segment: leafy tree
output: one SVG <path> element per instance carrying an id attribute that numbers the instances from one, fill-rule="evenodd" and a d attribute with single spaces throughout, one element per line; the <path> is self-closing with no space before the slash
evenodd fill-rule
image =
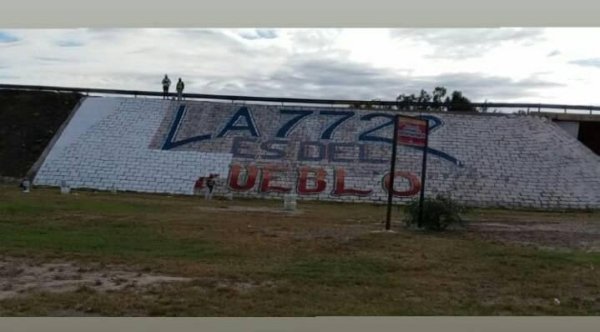
<path id="1" fill-rule="evenodd" d="M 421 90 L 419 95 L 415 97 L 414 93 L 409 95 L 405 94 L 401 94 L 396 98 L 398 109 L 411 111 L 416 109 L 423 110 L 429 110 L 431 106 L 419 106 L 409 105 L 412 103 L 434 103 L 433 107 L 436 108 L 441 107 L 443 103 L 447 111 L 477 112 L 477 109 L 472 104 L 469 99 L 464 96 L 461 91 L 453 91 L 450 96 L 447 96 L 447 89 L 444 87 L 435 87 L 430 95 L 425 89 Z"/>
<path id="2" fill-rule="evenodd" d="M 412 103 L 416 102 L 418 98 L 413 94 L 409 95 L 400 94 L 396 99 L 396 100 L 398 104 L 398 108 L 404 110 L 414 110 L 414 106 L 410 105 L 410 103 Z"/>
<path id="3" fill-rule="evenodd" d="M 418 98 L 417 97 L 417 102 L 422 103 L 426 103 L 431 102 L 431 95 L 424 90 L 422 89 Z M 421 106 L 418 109 L 427 110 L 431 107 L 429 106 L 425 106 L 427 107 Z"/>
<path id="4" fill-rule="evenodd" d="M 426 91 L 422 89 L 420 93 L 420 95 L 418 99 L 419 102 L 430 102 L 431 100 L 431 95 L 429 95 Z"/>
<path id="5" fill-rule="evenodd" d="M 436 87 L 433 91 L 433 102 L 436 103 L 442 103 L 443 99 L 445 96 L 447 91 L 446 88 L 442 87 Z"/>
<path id="6" fill-rule="evenodd" d="M 453 91 L 451 99 L 449 101 L 448 111 L 452 111 L 473 112 L 477 112 L 476 108 L 472 104 L 468 98 L 464 97 L 460 91 Z"/>

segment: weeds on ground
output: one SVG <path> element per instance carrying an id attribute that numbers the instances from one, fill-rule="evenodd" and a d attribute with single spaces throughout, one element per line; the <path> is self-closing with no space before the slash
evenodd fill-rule
<path id="1" fill-rule="evenodd" d="M 423 200 L 422 213 L 422 219 L 420 224 L 419 221 L 421 211 L 418 199 L 410 202 L 405 206 L 405 222 L 407 226 L 415 226 L 430 231 L 442 231 L 452 224 L 464 224 L 464 220 L 460 216 L 467 211 L 466 207 L 447 197 L 439 195 L 434 198 L 427 198 Z"/>

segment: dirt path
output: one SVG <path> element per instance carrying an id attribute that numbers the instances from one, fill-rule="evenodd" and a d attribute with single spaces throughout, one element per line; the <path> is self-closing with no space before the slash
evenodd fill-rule
<path id="1" fill-rule="evenodd" d="M 235 213 L 244 212 L 267 213 L 283 214 L 294 215 L 299 215 L 304 212 L 300 210 L 286 210 L 282 208 L 261 207 L 241 206 L 227 206 L 225 205 L 221 207 L 200 206 L 194 207 L 197 209 L 202 211 L 213 212 L 230 212 Z"/>
<path id="2" fill-rule="evenodd" d="M 99 266 L 83 267 L 71 262 L 61 263 L 54 262 L 38 264 L 25 262 L 12 258 L 1 258 L 0 263 L 0 300 L 27 295 L 32 292 L 66 292 L 75 291 L 84 287 L 92 289 L 98 292 L 116 291 L 126 289 L 142 289 L 152 284 L 171 282 L 183 282 L 192 280 L 188 278 L 149 274 L 131 271 L 116 267 L 103 267 Z"/>
<path id="3" fill-rule="evenodd" d="M 572 249 L 583 250 L 589 252 L 600 252 L 600 220 L 595 220 L 592 218 L 582 219 L 554 218 L 550 220 L 539 221 L 535 219 L 531 219 L 513 220 L 507 221 L 501 217 L 495 217 L 493 218 L 482 218 L 474 222 L 470 223 L 467 229 L 472 236 L 476 236 L 491 240 L 512 244 L 526 245 L 549 249 Z"/>

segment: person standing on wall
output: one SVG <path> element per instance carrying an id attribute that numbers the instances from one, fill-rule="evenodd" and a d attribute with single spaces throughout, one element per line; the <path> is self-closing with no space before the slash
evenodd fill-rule
<path id="1" fill-rule="evenodd" d="M 167 75 L 166 73 L 162 81 L 163 93 L 163 99 L 167 99 L 168 97 L 168 92 L 171 82 Z"/>
<path id="2" fill-rule="evenodd" d="M 179 78 L 177 83 L 176 88 L 178 95 L 178 101 L 181 101 L 182 99 L 182 95 L 184 88 L 184 83 L 181 78 Z"/>

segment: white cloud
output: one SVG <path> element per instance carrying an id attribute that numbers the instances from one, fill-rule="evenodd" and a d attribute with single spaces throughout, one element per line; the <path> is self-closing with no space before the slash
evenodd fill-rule
<path id="1" fill-rule="evenodd" d="M 600 85 L 600 44 L 595 42 L 600 36 L 599 28 L 535 29 L 491 29 L 86 29 L 0 30 L 0 79 L 4 83 L 75 86 L 145 90 L 158 90 L 163 73 L 184 79 L 188 91 L 204 93 L 301 97 L 332 98 L 394 99 L 398 93 L 416 93 L 422 88 L 431 90 L 434 86 L 446 84 L 449 90 L 460 90 L 474 101 L 520 101 L 557 103 L 600 104 L 600 98 L 593 88 Z"/>

